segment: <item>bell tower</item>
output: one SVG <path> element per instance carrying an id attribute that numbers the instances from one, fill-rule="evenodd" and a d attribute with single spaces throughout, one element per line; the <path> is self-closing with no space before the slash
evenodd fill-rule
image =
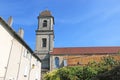
<path id="1" fill-rule="evenodd" d="M 42 72 L 45 72 L 49 70 L 50 68 L 50 58 L 49 54 L 52 50 L 53 52 L 54 42 L 54 27 L 53 29 L 54 22 L 54 18 L 51 13 L 50 11 L 46 10 L 44 11 L 43 11 L 39 14 L 38 19 L 38 27 L 36 31 L 36 43 L 35 54 L 37 54 L 42 61 Z"/>

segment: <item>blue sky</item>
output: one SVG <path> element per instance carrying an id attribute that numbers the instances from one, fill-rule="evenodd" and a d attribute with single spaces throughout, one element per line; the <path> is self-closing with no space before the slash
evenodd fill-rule
<path id="1" fill-rule="evenodd" d="M 7 20 L 9 16 L 12 16 L 14 21 L 12 26 L 15 31 L 19 31 L 17 30 L 21 27 L 23 28 L 25 32 L 24 39 L 28 44 L 34 51 L 35 45 L 35 40 L 36 36 L 35 35 L 35 31 L 37 28 L 37 26 L 38 22 L 37 17 L 41 11 L 47 9 L 51 11 L 55 19 L 55 23 L 54 27 L 55 31 L 55 47 L 79 47 L 98 46 L 120 46 L 120 0 L 0 0 L 0 16 Z"/>

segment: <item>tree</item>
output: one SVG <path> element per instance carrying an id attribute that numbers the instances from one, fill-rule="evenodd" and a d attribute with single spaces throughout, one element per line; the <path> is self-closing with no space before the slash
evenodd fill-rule
<path id="1" fill-rule="evenodd" d="M 106 57 L 103 57 L 101 60 L 101 62 L 94 62 L 96 61 L 92 62 L 89 62 L 88 65 L 83 66 L 79 66 L 65 67 L 58 69 L 52 71 L 46 74 L 45 75 L 44 80 L 97 80 L 92 78 L 94 77 L 101 74 L 109 71 L 114 67 L 118 65 L 120 65 L 120 61 L 115 60 L 113 57 L 109 56 Z"/>

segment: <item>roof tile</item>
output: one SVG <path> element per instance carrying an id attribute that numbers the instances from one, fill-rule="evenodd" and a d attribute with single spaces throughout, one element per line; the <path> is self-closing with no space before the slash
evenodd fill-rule
<path id="1" fill-rule="evenodd" d="M 72 48 L 73 47 L 69 48 L 55 48 L 52 50 L 54 51 L 49 54 L 82 54 L 80 55 L 85 54 L 114 54 L 119 52 L 120 51 L 120 47 L 76 47 Z"/>

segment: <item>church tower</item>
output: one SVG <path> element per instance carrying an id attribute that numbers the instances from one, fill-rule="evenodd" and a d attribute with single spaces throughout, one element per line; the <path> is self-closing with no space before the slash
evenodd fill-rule
<path id="1" fill-rule="evenodd" d="M 54 22 L 54 18 L 51 13 L 50 11 L 46 10 L 44 11 L 43 11 L 39 14 L 38 19 L 38 27 L 36 31 L 36 45 L 35 54 L 37 54 L 42 61 L 42 72 L 45 72 L 49 70 L 50 68 L 50 55 L 49 54 L 52 50 L 53 52 L 54 42 L 54 27 L 53 29 Z"/>

